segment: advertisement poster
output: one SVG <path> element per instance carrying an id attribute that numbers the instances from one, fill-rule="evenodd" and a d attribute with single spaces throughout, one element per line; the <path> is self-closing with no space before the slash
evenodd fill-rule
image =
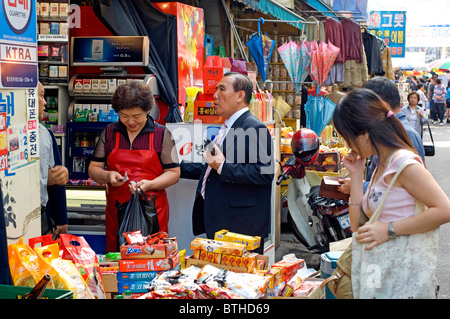
<path id="1" fill-rule="evenodd" d="M 72 51 L 71 56 L 71 63 L 74 67 L 78 65 L 85 66 L 91 65 L 104 66 L 146 66 L 149 62 L 149 42 L 148 37 L 140 36 L 117 36 L 113 37 L 73 37 L 71 45 Z"/>
<path id="2" fill-rule="evenodd" d="M 8 141 L 9 153 L 9 169 L 12 170 L 16 169 L 25 165 L 28 163 L 27 135 L 27 128 L 26 124 L 20 124 L 11 126 L 7 129 L 8 133 L 7 137 Z"/>
<path id="3" fill-rule="evenodd" d="M 7 113 L 4 112 L 0 113 L 0 171 L 2 171 L 8 168 L 8 150 L 7 139 L 6 114 Z"/>
<path id="4" fill-rule="evenodd" d="M 370 11 L 369 28 L 369 32 L 381 38 L 391 50 L 391 54 L 392 58 L 398 58 L 405 57 L 406 22 L 406 11 Z"/>
<path id="5" fill-rule="evenodd" d="M 38 125 L 39 121 L 38 106 L 36 92 L 38 92 L 34 89 L 28 89 L 27 92 L 27 128 L 28 136 L 27 134 L 28 140 L 28 152 L 29 160 L 35 159 L 39 157 L 38 142 L 38 129 L 39 131 Z"/>
<path id="6" fill-rule="evenodd" d="M 3 0 L 0 9 L 0 88 L 32 88 L 37 86 L 38 78 L 37 43 L 36 1 L 26 0 Z"/>

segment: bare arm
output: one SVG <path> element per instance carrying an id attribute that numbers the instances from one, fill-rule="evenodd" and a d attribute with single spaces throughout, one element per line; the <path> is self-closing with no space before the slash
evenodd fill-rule
<path id="1" fill-rule="evenodd" d="M 450 222 L 450 201 L 444 192 L 427 169 L 421 165 L 414 164 L 407 166 L 399 176 L 397 182 L 393 185 L 404 188 L 419 201 L 423 202 L 428 208 L 423 212 L 405 219 L 394 221 L 393 226 L 397 236 L 413 234 L 424 232 L 434 229 L 445 223 Z M 371 225 L 366 225 L 358 229 L 358 234 L 356 238 L 359 242 L 370 243 L 366 249 L 370 249 L 381 243 L 389 240 L 388 233 L 388 224 L 378 221 Z"/>
<path id="2" fill-rule="evenodd" d="M 105 170 L 105 162 L 97 162 L 91 161 L 88 170 L 89 177 L 98 183 L 104 184 L 109 183 L 113 186 L 121 186 L 126 182 L 122 181 L 123 177 L 121 174 L 115 171 L 109 171 Z"/>
<path id="3" fill-rule="evenodd" d="M 176 167 L 174 168 L 164 169 L 164 173 L 152 180 L 147 180 L 145 179 L 137 182 L 135 186 L 130 184 L 130 190 L 133 194 L 137 187 L 141 187 L 144 192 L 152 190 L 159 190 L 164 189 L 178 182 L 180 175 L 180 167 Z"/>

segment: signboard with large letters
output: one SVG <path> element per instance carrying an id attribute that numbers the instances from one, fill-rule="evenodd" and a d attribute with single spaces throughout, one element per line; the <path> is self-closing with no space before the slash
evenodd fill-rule
<path id="1" fill-rule="evenodd" d="M 383 40 L 389 47 L 391 51 L 391 56 L 399 58 L 405 56 L 406 23 L 406 11 L 370 11 L 369 27 L 369 31 Z"/>
<path id="2" fill-rule="evenodd" d="M 36 1 L 30 0 L 1 0 L 0 15 L 0 88 L 36 88 L 38 79 L 37 42 Z"/>

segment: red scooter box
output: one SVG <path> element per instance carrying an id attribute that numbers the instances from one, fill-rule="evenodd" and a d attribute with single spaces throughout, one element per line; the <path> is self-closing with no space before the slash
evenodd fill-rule
<path id="1" fill-rule="evenodd" d="M 180 260 L 180 256 L 179 251 L 174 251 L 169 257 L 163 258 L 139 259 L 133 259 L 119 260 L 119 272 L 127 272 L 150 271 L 161 271 L 170 270 L 177 266 Z"/>
<path id="2" fill-rule="evenodd" d="M 164 243 L 153 244 L 151 245 L 143 245 L 135 244 L 131 245 L 127 244 L 122 245 L 120 248 L 121 259 L 151 259 L 166 258 L 170 256 L 174 252 L 178 251 L 177 240 L 174 236 L 174 238 L 168 238 L 164 239 Z"/>

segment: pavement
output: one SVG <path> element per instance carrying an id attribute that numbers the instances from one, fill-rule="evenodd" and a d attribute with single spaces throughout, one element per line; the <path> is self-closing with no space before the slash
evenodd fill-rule
<path id="1" fill-rule="evenodd" d="M 447 196 L 450 196 L 450 169 L 449 165 L 450 153 L 450 124 L 445 124 L 442 126 L 430 122 L 431 130 L 433 135 L 436 151 L 436 155 L 432 157 L 426 157 L 425 164 Z M 294 253 L 296 257 L 304 259 L 308 268 L 313 268 L 320 271 L 320 253 L 310 251 L 302 244 L 298 241 L 292 233 L 289 225 L 283 223 L 281 226 L 281 239 L 279 247 L 275 250 L 275 261 L 281 260 L 284 255 Z M 436 273 L 437 280 L 440 287 L 438 299 L 450 299 L 450 227 L 450 223 L 440 226 L 440 233 L 438 259 Z M 427 126 L 425 126 L 423 139 L 425 144 L 431 143 Z"/>

